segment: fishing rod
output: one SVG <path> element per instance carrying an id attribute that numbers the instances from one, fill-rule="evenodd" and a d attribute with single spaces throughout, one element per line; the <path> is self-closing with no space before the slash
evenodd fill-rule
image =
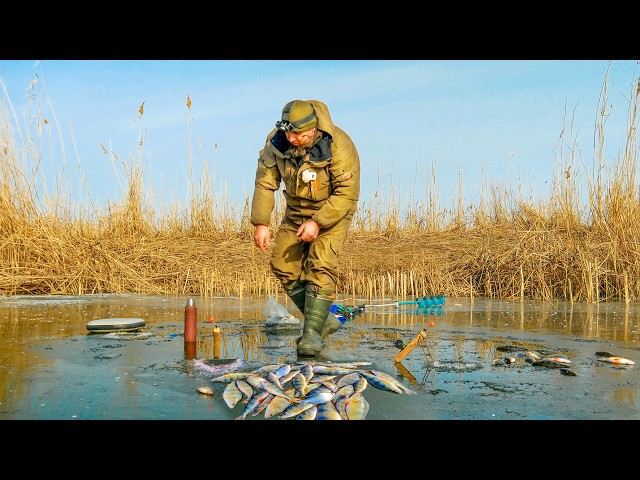
<path id="1" fill-rule="evenodd" d="M 396 307 L 416 304 L 420 308 L 430 308 L 443 307 L 445 303 L 445 298 L 443 294 L 436 296 L 424 296 L 423 298 L 409 301 L 397 301 L 389 303 L 377 304 L 363 304 L 351 307 L 338 304 L 332 304 L 331 311 L 342 323 L 358 314 L 364 313 L 367 308 Z"/>
<path id="2" fill-rule="evenodd" d="M 417 304 L 419 308 L 425 308 L 439 306 L 443 306 L 445 303 L 445 299 L 443 294 L 437 296 L 425 296 L 421 299 L 419 299 L 408 301 L 398 301 L 390 303 L 380 304 L 366 304 L 355 307 L 361 309 L 380 307 L 384 307 L 393 306 L 397 308 L 402 305 L 408 305 Z"/>

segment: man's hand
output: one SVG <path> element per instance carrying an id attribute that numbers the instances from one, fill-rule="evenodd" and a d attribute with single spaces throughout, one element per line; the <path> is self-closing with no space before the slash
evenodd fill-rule
<path id="1" fill-rule="evenodd" d="M 269 247 L 270 243 L 270 235 L 269 226 L 260 224 L 256 226 L 254 232 L 254 241 L 256 245 L 262 252 L 266 252 L 267 247 Z"/>
<path id="2" fill-rule="evenodd" d="M 320 230 L 320 226 L 313 220 L 309 220 L 302 223 L 298 229 L 296 233 L 299 239 L 306 242 L 310 242 L 316 239 Z"/>

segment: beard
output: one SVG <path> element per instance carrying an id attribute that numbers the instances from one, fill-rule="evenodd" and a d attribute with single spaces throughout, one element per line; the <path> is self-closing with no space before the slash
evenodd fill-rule
<path id="1" fill-rule="evenodd" d="M 308 154 L 310 150 L 321 137 L 322 139 L 322 133 L 316 129 L 313 138 L 309 140 L 303 145 L 297 146 L 297 147 L 292 144 L 290 144 L 289 148 L 286 150 L 285 155 L 288 158 L 301 158 Z"/>
<path id="2" fill-rule="evenodd" d="M 300 146 L 296 147 L 292 145 L 286 150 L 285 156 L 292 158 L 300 158 L 305 156 L 309 151 L 310 147 L 308 146 Z"/>

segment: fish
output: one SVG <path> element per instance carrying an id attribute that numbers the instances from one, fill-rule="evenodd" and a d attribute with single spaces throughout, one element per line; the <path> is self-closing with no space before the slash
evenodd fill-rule
<path id="1" fill-rule="evenodd" d="M 604 362 L 611 363 L 615 365 L 635 365 L 635 362 L 632 360 L 624 357 L 616 356 L 613 356 L 609 357 L 602 357 L 598 358 L 598 360 Z"/>
<path id="2" fill-rule="evenodd" d="M 363 378 L 358 371 L 354 371 L 354 372 L 348 374 L 341 377 L 340 378 L 336 383 L 337 387 L 339 388 L 345 386 L 343 385 L 351 384 L 355 384 L 359 379 Z"/>
<path id="3" fill-rule="evenodd" d="M 284 419 L 294 417 L 308 409 L 315 406 L 314 404 L 309 402 L 304 401 L 299 403 L 294 404 L 284 410 L 284 412 L 278 418 Z"/>
<path id="4" fill-rule="evenodd" d="M 320 385 L 335 393 L 338 389 L 337 385 L 332 381 L 328 380 L 330 381 L 326 381 L 320 382 Z"/>
<path id="5" fill-rule="evenodd" d="M 335 393 L 328 391 L 322 391 L 324 392 L 315 393 L 315 392 L 304 400 L 305 403 L 319 404 L 330 401 L 334 398 Z"/>
<path id="6" fill-rule="evenodd" d="M 268 394 L 268 396 L 258 403 L 254 409 L 250 412 L 251 416 L 256 416 L 264 411 L 275 396 L 272 394 Z"/>
<path id="7" fill-rule="evenodd" d="M 284 397 L 274 396 L 267 406 L 264 412 L 264 417 L 269 418 L 277 416 L 281 414 L 287 408 L 293 404 L 288 398 Z"/>
<path id="8" fill-rule="evenodd" d="M 264 413 L 264 419 L 272 418 L 306 420 L 357 420 L 365 418 L 369 409 L 369 405 L 362 393 L 370 383 L 379 389 L 394 393 L 416 394 L 393 377 L 385 372 L 360 368 L 371 364 L 371 362 L 336 363 L 328 362 L 298 362 L 294 364 L 269 364 L 249 372 L 229 372 L 214 378 L 210 381 L 228 384 L 223 393 L 223 399 L 229 408 L 234 408 L 241 402 L 246 404 L 242 414 L 235 419 L 246 419 Z"/>
<path id="9" fill-rule="evenodd" d="M 606 351 L 598 351 L 594 353 L 596 356 L 607 357 L 616 357 L 617 355 L 613 353 Z"/>
<path id="10" fill-rule="evenodd" d="M 352 373 L 353 369 L 348 368 L 331 366 L 323 365 L 316 365 L 312 367 L 314 375 L 322 374 L 327 375 L 332 375 L 334 376 L 339 375 L 343 375 L 347 374 Z"/>
<path id="11" fill-rule="evenodd" d="M 281 377 L 280 378 L 280 384 L 283 385 L 287 383 L 288 381 L 292 380 L 293 377 L 299 373 L 300 373 L 300 370 L 291 368 L 289 372 Z"/>
<path id="12" fill-rule="evenodd" d="M 379 377 L 384 378 L 390 382 L 396 385 L 407 394 L 417 394 L 415 392 L 404 385 L 394 377 L 384 372 L 376 370 L 370 370 L 370 372 Z"/>
<path id="13" fill-rule="evenodd" d="M 229 382 L 224 390 L 222 396 L 224 400 L 228 407 L 233 409 L 244 397 L 243 393 L 239 389 L 236 382 Z"/>
<path id="14" fill-rule="evenodd" d="M 577 376 L 577 373 L 569 368 L 561 368 L 560 371 L 563 374 L 569 376 Z"/>
<path id="15" fill-rule="evenodd" d="M 310 378 L 308 382 L 311 383 L 319 383 L 327 381 L 334 379 L 337 375 L 338 374 L 315 374 Z"/>
<path id="16" fill-rule="evenodd" d="M 541 366 L 549 368 L 566 368 L 566 363 L 562 362 L 559 362 L 550 358 L 541 358 L 543 359 L 533 361 L 530 365 L 537 366 Z"/>
<path id="17" fill-rule="evenodd" d="M 360 378 L 353 384 L 354 388 L 354 393 L 360 393 L 364 391 L 368 384 L 367 380 L 364 377 L 360 376 Z M 406 388 L 407 392 L 406 393 L 413 392 Z"/>
<path id="18" fill-rule="evenodd" d="M 306 377 L 299 371 L 291 380 L 293 386 L 295 390 L 294 396 L 298 397 L 302 397 L 306 396 L 308 383 Z"/>
<path id="19" fill-rule="evenodd" d="M 303 393 L 302 398 L 306 397 L 307 396 L 314 390 L 322 386 L 324 384 L 319 382 L 320 383 L 309 383 L 305 388 L 304 395 Z"/>
<path id="20" fill-rule="evenodd" d="M 251 377 L 257 378 L 261 378 L 257 374 L 250 372 L 231 372 L 211 379 L 212 382 L 228 383 L 233 382 L 239 379 L 245 380 Z"/>
<path id="21" fill-rule="evenodd" d="M 208 386 L 201 386 L 203 387 L 198 387 L 197 390 L 200 393 L 209 396 L 213 396 L 214 394 L 212 387 Z"/>
<path id="22" fill-rule="evenodd" d="M 318 408 L 316 405 L 312 405 L 311 407 L 305 410 L 294 417 L 294 420 L 315 420 L 317 416 L 317 412 Z"/>
<path id="23" fill-rule="evenodd" d="M 239 379 L 235 381 L 235 383 L 238 388 L 243 394 L 247 401 L 253 396 L 255 392 L 252 386 L 243 379 Z"/>
<path id="24" fill-rule="evenodd" d="M 317 405 L 316 420 L 344 420 L 340 413 L 338 411 L 334 403 L 332 401 L 326 402 Z"/>
<path id="25" fill-rule="evenodd" d="M 298 364 L 309 365 L 312 367 L 317 366 L 324 366 L 333 367 L 348 368 L 353 369 L 364 366 L 368 366 L 373 363 L 365 361 L 347 362 L 332 362 L 310 361 L 299 361 Z"/>
<path id="26" fill-rule="evenodd" d="M 376 387 L 383 390 L 391 391 L 395 393 L 399 393 L 416 394 L 416 392 L 406 387 L 396 379 L 387 373 L 375 370 L 369 370 L 365 372 L 358 370 L 366 379 L 370 383 Z"/>
<path id="27" fill-rule="evenodd" d="M 278 386 L 261 377 L 257 376 L 250 376 L 244 380 L 255 389 L 263 390 L 268 392 L 274 395 L 282 396 L 296 402 L 300 400 L 288 395 Z"/>
<path id="28" fill-rule="evenodd" d="M 349 374 L 344 375 L 335 383 L 338 389 L 346 385 L 350 384 L 354 386 L 354 392 L 360 392 L 364 390 L 368 384 L 367 380 L 357 371 L 355 371 Z"/>
<path id="29" fill-rule="evenodd" d="M 266 374 L 266 373 L 275 371 L 283 366 L 283 364 L 268 364 L 270 365 L 265 365 L 256 369 L 251 372 L 252 373 L 259 375 Z"/>
<path id="30" fill-rule="evenodd" d="M 571 362 L 569 358 L 565 356 L 561 355 L 554 355 L 550 356 L 546 356 L 542 358 L 547 358 L 557 362 L 568 364 L 572 363 Z"/>
<path id="31" fill-rule="evenodd" d="M 301 367 L 300 371 L 307 381 L 308 383 L 314 375 L 314 373 L 311 365 L 307 364 L 305 364 L 305 365 Z"/>
<path id="32" fill-rule="evenodd" d="M 344 419 L 348 418 L 346 411 L 346 403 L 350 397 L 354 394 L 354 388 L 353 384 L 347 384 L 339 389 L 335 394 L 332 401 L 340 415 Z"/>
<path id="33" fill-rule="evenodd" d="M 235 418 L 235 420 L 243 420 L 255 410 L 259 407 L 261 403 L 271 398 L 271 393 L 264 391 L 260 391 L 252 396 L 245 408 L 243 412 L 240 416 Z"/>
<path id="34" fill-rule="evenodd" d="M 291 371 L 291 365 L 287 364 L 283 364 L 283 365 L 279 367 L 279 368 L 272 372 L 275 377 L 280 378 L 281 378 L 286 375 Z"/>
<path id="35" fill-rule="evenodd" d="M 325 383 L 321 383 L 317 385 L 319 386 L 313 390 L 313 395 L 316 395 L 320 393 L 329 393 L 333 397 L 334 393 L 335 394 L 336 390 L 332 388 L 331 387 L 330 385 L 326 385 Z M 310 396 L 308 393 L 307 398 Z"/>
<path id="36" fill-rule="evenodd" d="M 280 378 L 273 372 L 269 372 L 267 373 L 267 377 L 266 379 L 270 382 L 274 384 L 278 387 L 282 389 L 283 387 L 281 383 Z"/>
<path id="37" fill-rule="evenodd" d="M 366 416 L 369 410 L 369 404 L 362 394 L 358 393 L 354 393 L 347 401 L 345 405 L 345 409 L 348 420 L 363 420 Z"/>
<path id="38" fill-rule="evenodd" d="M 391 382 L 384 378 L 378 376 L 369 371 L 357 370 L 368 382 L 368 383 L 381 390 L 382 390 L 398 394 L 402 394 L 403 390 L 397 386 L 395 382 Z"/>

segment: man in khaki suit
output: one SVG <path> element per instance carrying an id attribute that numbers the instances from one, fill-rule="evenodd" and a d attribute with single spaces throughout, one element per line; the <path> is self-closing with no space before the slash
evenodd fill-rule
<path id="1" fill-rule="evenodd" d="M 304 315 L 303 335 L 299 341 L 297 351 L 299 356 L 315 356 L 320 353 L 324 338 L 339 326 L 339 321 L 329 314 L 336 292 L 338 258 L 356 211 L 360 188 L 360 164 L 357 150 L 349 135 L 333 123 L 327 106 L 319 100 L 293 100 L 284 106 L 280 120 L 267 136 L 264 148 L 260 151 L 256 173 L 250 220 L 254 228 L 254 242 L 263 253 L 270 245 L 270 222 L 275 203 L 274 193 L 284 184 L 283 194 L 286 200 L 286 208 L 275 235 L 270 260 L 271 269 L 288 295 Z"/>

